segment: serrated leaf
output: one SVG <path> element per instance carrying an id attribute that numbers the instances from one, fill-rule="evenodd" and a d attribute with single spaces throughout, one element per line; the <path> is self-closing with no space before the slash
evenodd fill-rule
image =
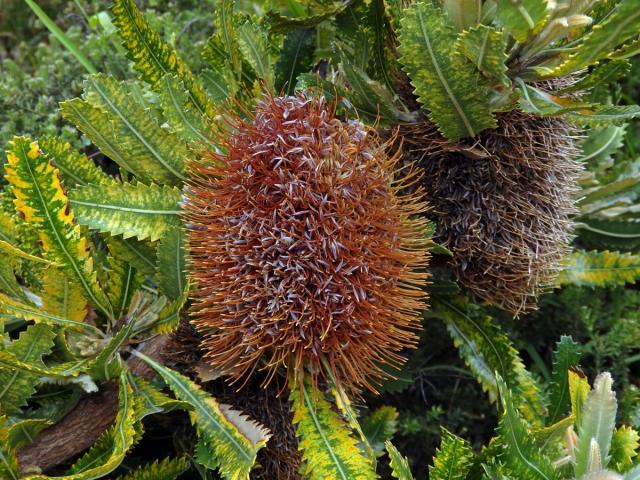
<path id="1" fill-rule="evenodd" d="M 184 142 L 197 145 L 209 145 L 210 141 L 206 134 L 211 134 L 211 127 L 207 125 L 205 118 L 189 101 L 188 93 L 179 78 L 173 75 L 165 75 L 156 84 L 156 88 L 160 100 L 160 104 L 165 118 L 175 133 L 177 133 Z"/>
<path id="2" fill-rule="evenodd" d="M 492 27 L 484 25 L 480 25 L 462 33 L 458 37 L 455 48 L 457 52 L 461 54 L 474 64 L 483 75 L 493 81 L 498 82 L 506 86 L 510 85 L 511 81 L 507 75 L 507 67 L 506 63 L 507 59 L 506 51 L 507 47 L 505 38 L 503 33 Z"/>
<path id="3" fill-rule="evenodd" d="M 351 88 L 348 97 L 359 112 L 366 112 L 368 118 L 372 121 L 380 120 L 384 124 L 394 124 L 400 120 L 411 121 L 411 115 L 398 109 L 394 104 L 393 94 L 381 83 L 370 78 L 365 71 L 352 64 L 347 57 L 343 49 L 339 48 L 338 50 L 341 62 L 341 67 Z"/>
<path id="4" fill-rule="evenodd" d="M 640 28 L 640 11 L 635 0 L 621 0 L 616 6 L 610 15 L 607 15 L 603 21 L 593 26 L 590 32 L 583 37 L 573 53 L 560 65 L 549 73 L 549 77 L 564 76 L 592 65 L 605 58 L 618 46 L 637 35 Z"/>
<path id="5" fill-rule="evenodd" d="M 290 398 L 294 415 L 294 421 L 304 463 L 301 471 L 309 480 L 323 480 L 329 478 L 343 480 L 362 480 L 377 478 L 370 463 L 358 448 L 356 440 L 344 421 L 332 410 L 331 405 L 324 397 L 322 392 L 313 390 L 309 382 L 305 381 L 290 391 Z"/>
<path id="6" fill-rule="evenodd" d="M 448 330 L 462 358 L 474 374 L 484 390 L 488 392 L 491 402 L 498 398 L 497 380 L 494 372 L 498 372 L 516 394 L 517 407 L 531 423 L 540 425 L 545 414 L 545 410 L 539 387 L 531 375 L 526 369 L 517 351 L 512 345 L 508 337 L 490 317 L 476 318 L 466 314 L 462 307 L 442 298 L 432 301 L 434 311 L 444 319 Z"/>
<path id="7" fill-rule="evenodd" d="M 258 77 L 265 85 L 269 89 L 273 88 L 274 80 L 272 72 L 271 58 L 269 45 L 269 41 L 266 30 L 261 26 L 255 23 L 247 22 L 237 28 L 237 41 L 241 52 L 245 60 L 252 68 Z"/>
<path id="8" fill-rule="evenodd" d="M 430 480 L 465 480 L 473 465 L 473 460 L 474 454 L 469 444 L 463 439 L 452 434 L 445 429 L 442 429 L 442 439 L 440 444 L 433 459 L 433 465 L 429 467 L 429 476 Z"/>
<path id="9" fill-rule="evenodd" d="M 587 112 L 593 106 L 592 104 L 571 98 L 562 97 L 552 94 L 534 86 L 525 84 L 521 79 L 517 79 L 518 87 L 517 91 L 520 93 L 519 104 L 520 109 L 525 112 L 540 116 L 556 116 L 568 114 L 579 111 Z"/>
<path id="10" fill-rule="evenodd" d="M 206 114 L 212 118 L 215 114 L 213 106 L 198 78 L 194 76 L 189 68 L 179 57 L 176 51 L 160 38 L 159 34 L 151 28 L 133 0 L 115 0 L 112 10 L 114 17 L 113 23 L 118 29 L 119 34 L 128 53 L 128 58 L 134 62 L 134 69 L 138 72 L 141 79 L 155 86 L 165 75 L 170 74 L 176 75 L 183 83 L 187 89 L 190 103 L 202 114 Z"/>
<path id="11" fill-rule="evenodd" d="M 456 35 L 452 26 L 448 24 L 440 8 L 424 3 L 414 3 L 404 11 L 400 29 L 398 49 L 401 55 L 400 61 L 409 77 L 420 102 L 429 112 L 430 119 L 435 122 L 445 137 L 455 139 L 474 136 L 483 130 L 495 127 L 497 123 L 490 110 L 487 96 L 482 93 L 485 88 L 472 65 L 455 52 L 455 41 Z"/>
<path id="12" fill-rule="evenodd" d="M 95 333 L 100 331 L 97 328 L 90 324 L 67 319 L 44 311 L 40 308 L 36 306 L 18 301 L 0 293 L 0 311 L 10 314 L 28 321 L 30 320 L 35 322 L 53 326 L 61 326 L 65 328 L 80 330 L 87 330 Z"/>
<path id="13" fill-rule="evenodd" d="M 640 256 L 631 254 L 607 251 L 585 251 L 579 250 L 572 253 L 567 264 L 560 274 L 558 281 L 560 285 L 599 286 L 608 286 L 623 285 L 627 283 L 635 283 L 640 277 Z"/>
<path id="14" fill-rule="evenodd" d="M 190 413 L 191 418 L 198 431 L 201 451 L 206 448 L 207 458 L 207 467 L 216 468 L 225 479 L 238 479 L 247 478 L 255 462 L 257 451 L 264 446 L 270 436 L 266 429 L 230 407 L 225 405 L 219 404 L 196 384 L 182 375 L 161 365 L 143 354 L 134 352 L 154 369 L 162 377 L 178 399 L 189 403 L 193 408 Z M 204 459 L 199 457 L 200 462 Z"/>
<path id="15" fill-rule="evenodd" d="M 113 257 L 121 259 L 129 263 L 135 268 L 146 276 L 151 277 L 155 274 L 156 262 L 156 249 L 149 242 L 136 240 L 135 238 L 124 239 L 121 237 L 113 237 L 107 237 L 106 242 Z"/>
<path id="16" fill-rule="evenodd" d="M 503 412 L 498 428 L 499 440 L 504 450 L 501 460 L 518 480 L 532 480 L 536 479 L 551 480 L 558 478 L 557 472 L 554 468 L 552 462 L 540 452 L 528 430 L 527 426 L 516 410 L 511 393 L 502 379 L 498 376 L 498 385 Z"/>
<path id="17" fill-rule="evenodd" d="M 604 126 L 613 124 L 618 125 L 622 124 L 631 119 L 640 117 L 640 106 L 636 105 L 595 105 L 591 107 L 583 110 L 577 110 L 569 112 L 568 118 L 580 124 L 584 124 L 592 126 Z"/>
<path id="18" fill-rule="evenodd" d="M 98 354 L 92 362 L 90 372 L 92 379 L 109 381 L 116 376 L 121 374 L 121 367 L 122 361 L 119 353 L 122 346 L 132 335 L 137 318 L 127 318 L 128 322 L 124 325 L 116 332 L 106 339 Z"/>
<path id="19" fill-rule="evenodd" d="M 580 161 L 593 166 L 597 166 L 602 164 L 607 165 L 611 160 L 611 155 L 622 147 L 625 133 L 625 126 L 619 126 L 612 125 L 604 127 L 590 130 L 587 138 L 582 144 L 582 155 Z"/>
<path id="20" fill-rule="evenodd" d="M 119 377 L 119 397 L 118 412 L 115 423 L 93 446 L 90 450 L 73 465 L 67 475 L 52 477 L 41 475 L 28 476 L 24 480 L 96 480 L 104 477 L 115 470 L 122 462 L 128 451 L 138 439 L 139 419 L 136 414 L 136 399 L 132 389 L 127 380 L 124 373 Z"/>
<path id="21" fill-rule="evenodd" d="M 178 203 L 181 198 L 181 193 L 178 189 L 167 186 L 123 183 L 114 182 L 109 185 L 83 187 L 70 193 L 70 202 L 76 214 L 78 222 L 98 231 L 112 235 L 121 235 L 125 238 L 136 237 L 140 240 L 148 239 L 155 242 L 181 223 L 178 216 L 181 212 Z"/>
<path id="22" fill-rule="evenodd" d="M 525 43 L 533 33 L 538 32 L 543 26 L 548 14 L 547 9 L 547 0 L 497 0 L 497 16 L 506 31 L 510 33 L 519 43 Z"/>
<path id="23" fill-rule="evenodd" d="M 6 177 L 12 187 L 17 211 L 24 215 L 25 221 L 37 228 L 37 232 L 47 257 L 55 262 L 75 281 L 83 288 L 85 296 L 93 305 L 110 318 L 112 317 L 111 307 L 97 282 L 87 239 L 81 234 L 80 227 L 75 224 L 73 214 L 69 209 L 68 199 L 62 188 L 57 170 L 52 166 L 48 157 L 42 154 L 37 143 L 25 137 L 16 137 L 10 143 L 11 149 L 8 155 L 8 163 L 5 167 Z"/>
<path id="24" fill-rule="evenodd" d="M 321 10 L 310 15 L 297 17 L 287 17 L 273 11 L 267 11 L 264 18 L 269 27 L 270 31 L 274 33 L 287 33 L 288 31 L 300 28 L 308 29 L 316 26 L 328 19 L 343 12 L 346 9 L 350 2 L 343 1 L 332 5 L 320 5 Z"/>
<path id="25" fill-rule="evenodd" d="M 34 392 L 39 382 L 39 377 L 27 372 L 0 366 L 0 410 L 3 414 L 16 415 L 20 413 L 22 408 Z M 21 333 L 18 339 L 13 341 L 2 351 L 13 355 L 22 362 L 43 366 L 42 358 L 51 352 L 54 344 L 55 333 L 46 325 L 33 325 Z"/>
<path id="26" fill-rule="evenodd" d="M 571 409 L 572 413 L 575 418 L 575 426 L 579 427 L 582 422 L 582 416 L 583 406 L 588 394 L 592 390 L 587 380 L 583 374 L 570 370 L 568 377 L 569 389 L 571 404 Z"/>
<path id="27" fill-rule="evenodd" d="M 189 461 L 185 458 L 179 458 L 173 459 L 167 458 L 161 461 L 157 461 L 137 468 L 128 474 L 117 477 L 117 480 L 173 480 L 189 468 Z"/>
<path id="28" fill-rule="evenodd" d="M 85 83 L 85 98 L 90 105 L 104 112 L 104 119 L 99 125 L 107 131 L 100 131 L 106 138 L 110 133 L 113 143 L 119 147 L 126 157 L 126 165 L 122 168 L 135 168 L 132 172 L 141 178 L 159 183 L 178 184 L 186 178 L 184 172 L 184 161 L 188 154 L 186 146 L 176 135 L 164 129 L 137 99 L 131 87 L 108 76 L 99 74 L 88 77 Z M 66 101 L 61 104 L 64 115 Z"/>
<path id="29" fill-rule="evenodd" d="M 70 189 L 78 186 L 92 184 L 103 184 L 108 183 L 112 180 L 106 173 L 94 164 L 92 160 L 88 159 L 86 155 L 82 154 L 71 148 L 70 144 L 62 142 L 59 138 L 53 137 L 45 137 L 39 140 L 40 147 L 55 163 L 56 168 L 59 170 L 65 188 Z"/>
<path id="30" fill-rule="evenodd" d="M 140 400 L 140 406 L 141 418 L 157 413 L 168 412 L 172 411 L 176 409 L 189 410 L 192 408 L 189 403 L 173 399 L 158 389 L 151 383 L 129 372 L 128 374 L 130 382 L 136 395 Z"/>
<path id="31" fill-rule="evenodd" d="M 43 274 L 42 310 L 62 318 L 82 322 L 85 318 L 88 312 L 88 306 L 83 294 L 81 287 L 63 274 L 59 269 L 54 268 L 50 268 Z"/>
<path id="32" fill-rule="evenodd" d="M 606 85 L 618 79 L 626 76 L 629 72 L 631 68 L 631 64 L 625 60 L 614 60 L 596 66 L 590 73 L 571 86 L 560 90 L 561 94 L 588 90 L 600 85 Z"/>
<path id="33" fill-rule="evenodd" d="M 8 261 L 0 263 L 0 292 L 4 292 L 13 298 L 24 301 L 28 301 L 26 296 L 17 280 L 12 266 L 12 262 Z M 1 242 L 7 244 L 5 242 L 0 241 Z"/>
<path id="34" fill-rule="evenodd" d="M 636 458 L 640 447 L 640 436 L 636 430 L 628 426 L 621 426 L 614 431 L 611 441 L 609 468 L 619 472 L 623 472 L 629 469 L 633 464 L 634 458 Z"/>
<path id="35" fill-rule="evenodd" d="M 640 244 L 640 221 L 610 220 L 604 220 L 592 218 L 583 218 L 577 226 L 581 229 L 580 237 L 589 244 L 599 247 L 612 248 L 620 250 L 636 250 Z"/>
<path id="36" fill-rule="evenodd" d="M 9 434 L 5 417 L 0 417 L 0 478 L 8 480 L 20 480 L 20 470 L 15 449 L 11 448 L 8 437 Z"/>
<path id="37" fill-rule="evenodd" d="M 38 433 L 55 423 L 53 421 L 44 419 L 21 419 L 11 424 L 8 428 L 8 435 L 7 442 L 9 447 L 13 449 L 17 449 L 33 442 Z"/>
<path id="38" fill-rule="evenodd" d="M 397 430 L 397 426 L 398 412 L 396 408 L 391 406 L 381 406 L 369 414 L 362 422 L 362 429 L 369 443 L 377 456 L 383 455 L 385 448 L 385 442 L 391 439 Z"/>
<path id="39" fill-rule="evenodd" d="M 143 275 L 139 274 L 131 264 L 112 257 L 109 261 L 110 270 L 109 275 L 109 281 L 107 290 L 107 294 L 113 307 L 116 318 L 121 318 L 126 314 L 127 310 L 135 291 L 139 289 L 145 280 Z"/>
<path id="40" fill-rule="evenodd" d="M 568 380 L 569 369 L 577 366 L 581 357 L 580 346 L 569 336 L 562 336 L 554 353 L 553 360 L 553 368 L 551 378 L 551 384 L 549 398 L 549 412 L 546 423 L 549 425 L 556 423 L 567 413 L 570 408 L 569 381 Z"/>
<path id="41" fill-rule="evenodd" d="M 166 231 L 158 243 L 157 273 L 155 277 L 161 292 L 166 296 L 173 300 L 179 298 L 183 293 L 187 284 L 186 275 L 186 245 L 185 230 L 179 227 L 175 227 Z"/>
<path id="42" fill-rule="evenodd" d="M 156 322 L 152 326 L 152 333 L 157 334 L 171 333 L 177 329 L 180 323 L 180 314 L 185 303 L 188 297 L 188 286 L 186 286 L 181 296 L 175 300 L 167 304 L 160 314 Z"/>
<path id="43" fill-rule="evenodd" d="M 589 465 L 592 464 L 592 441 L 595 440 L 599 449 L 599 453 L 602 463 L 602 467 L 606 467 L 608 463 L 611 440 L 615 426 L 615 420 L 617 409 L 617 403 L 615 394 L 612 389 L 612 380 L 610 374 L 605 372 L 599 375 L 594 382 L 593 388 L 587 396 L 583 406 L 580 425 L 577 432 L 578 438 L 575 455 L 574 475 L 579 477 L 587 473 Z"/>
<path id="44" fill-rule="evenodd" d="M 411 472 L 408 460 L 406 457 L 402 456 L 395 446 L 387 439 L 385 446 L 389 457 L 389 461 L 391 469 L 391 475 L 398 480 L 413 480 L 413 476 Z"/>
<path id="45" fill-rule="evenodd" d="M 285 39 L 277 62 L 275 68 L 276 75 L 275 90 L 290 95 L 294 92 L 296 85 L 298 75 L 305 72 L 309 71 L 313 65 L 316 36 L 315 30 L 309 29 L 294 29 L 288 33 Z"/>

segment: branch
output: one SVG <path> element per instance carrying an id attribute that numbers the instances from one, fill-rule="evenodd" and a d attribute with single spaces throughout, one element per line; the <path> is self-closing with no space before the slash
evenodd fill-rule
<path id="1" fill-rule="evenodd" d="M 103 385 L 99 392 L 84 397 L 72 411 L 56 424 L 42 431 L 33 442 L 18 451 L 18 458 L 22 471 L 32 471 L 36 469 L 44 471 L 62 463 L 77 455 L 93 445 L 103 432 L 107 430 L 113 423 L 117 414 L 118 396 L 118 385 L 114 382 L 110 382 Z M 172 341 L 170 334 L 151 338 L 140 346 L 140 351 L 156 360 L 160 360 Z M 155 372 L 138 358 L 132 357 L 127 363 L 132 372 L 146 379 L 152 378 Z"/>

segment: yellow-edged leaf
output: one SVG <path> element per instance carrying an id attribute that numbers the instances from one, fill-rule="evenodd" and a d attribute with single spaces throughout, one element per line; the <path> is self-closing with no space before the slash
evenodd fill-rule
<path id="1" fill-rule="evenodd" d="M 80 228 L 75 222 L 67 197 L 60 182 L 59 173 L 50 160 L 40 149 L 38 143 L 26 137 L 15 137 L 10 143 L 10 150 L 7 157 L 8 162 L 5 168 L 7 179 L 12 188 L 17 211 L 23 216 L 25 221 L 35 227 L 46 256 L 60 266 L 66 274 L 80 285 L 87 300 L 108 317 L 112 317 L 112 310 L 107 298 L 98 284 L 89 250 L 88 240 L 82 235 Z"/>

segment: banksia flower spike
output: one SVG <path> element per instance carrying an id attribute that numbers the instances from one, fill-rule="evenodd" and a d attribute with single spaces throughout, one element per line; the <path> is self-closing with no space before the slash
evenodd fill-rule
<path id="1" fill-rule="evenodd" d="M 421 190 L 408 194 L 400 192 L 411 182 L 416 182 L 415 173 L 395 180 L 395 156 L 388 156 L 388 145 L 381 142 L 374 131 L 356 120 L 342 121 L 335 116 L 335 108 L 320 98 L 301 93 L 287 97 L 265 97 L 248 119 L 231 121 L 226 137 L 220 136 L 221 153 L 210 151 L 191 165 L 185 215 L 189 230 L 194 288 L 192 313 L 194 325 L 205 336 L 202 345 L 207 361 L 242 384 L 255 370 L 265 370 L 267 384 L 281 365 L 299 382 L 304 370 L 315 379 L 325 378 L 325 368 L 344 388 L 374 388 L 372 384 L 384 376 L 382 364 L 400 365 L 403 360 L 400 351 L 415 344 L 421 311 L 425 306 L 425 268 L 428 256 L 425 221 L 418 215 L 426 209 L 420 198 Z"/>

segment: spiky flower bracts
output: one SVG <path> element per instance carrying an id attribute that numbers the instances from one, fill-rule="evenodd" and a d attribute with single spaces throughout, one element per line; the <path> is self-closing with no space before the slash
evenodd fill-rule
<path id="1" fill-rule="evenodd" d="M 267 382 L 281 364 L 298 380 L 304 369 L 315 378 L 324 378 L 326 370 L 345 387 L 373 387 L 372 382 L 383 377 L 382 364 L 399 365 L 403 360 L 398 352 L 415 344 L 421 309 L 425 308 L 425 267 L 427 260 L 425 222 L 416 215 L 426 210 L 419 193 L 400 194 L 409 179 L 394 179 L 394 159 L 372 130 L 355 120 L 341 121 L 326 101 L 300 93 L 294 97 L 266 97 L 247 120 L 236 120 L 226 139 L 221 138 L 223 154 L 209 151 L 203 160 L 192 163 L 185 217 L 192 226 L 189 233 L 195 283 L 193 321 L 204 337 L 205 356 L 213 365 L 241 382 L 256 370 L 267 370 Z"/>

